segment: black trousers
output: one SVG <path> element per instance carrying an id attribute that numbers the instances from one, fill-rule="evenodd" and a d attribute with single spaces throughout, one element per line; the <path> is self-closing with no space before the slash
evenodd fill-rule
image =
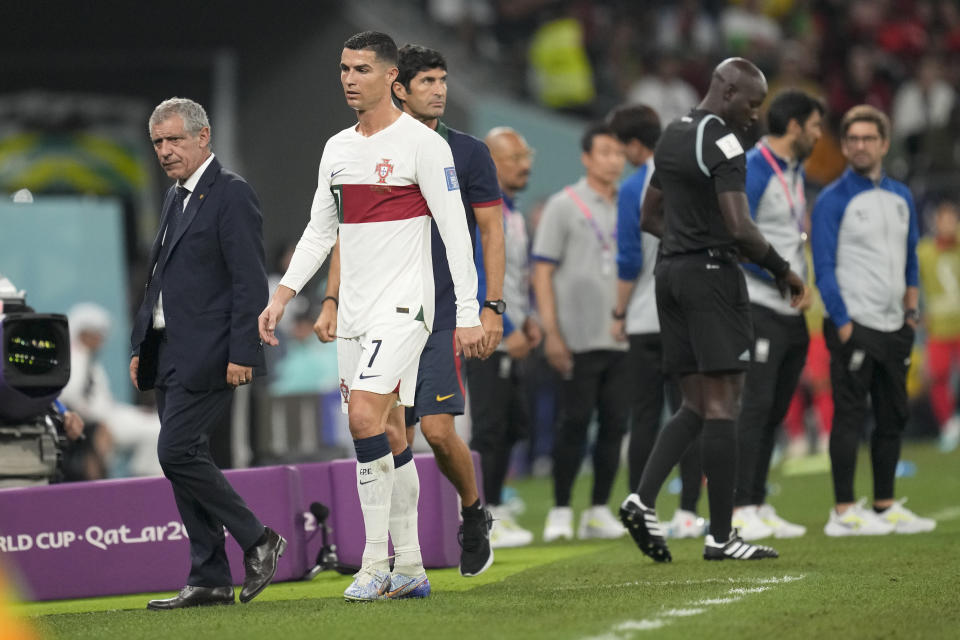
<path id="1" fill-rule="evenodd" d="M 554 465 L 553 469 L 555 502 L 556 506 L 568 506 L 574 481 L 586 449 L 587 432 L 595 409 L 598 413 L 599 428 L 593 450 L 594 482 L 592 497 L 592 505 L 607 504 L 619 463 L 620 447 L 627 428 L 631 388 L 626 351 L 597 350 L 573 354 L 574 365 L 572 378 L 561 382 L 560 412 L 557 437 L 554 447 Z"/>
<path id="2" fill-rule="evenodd" d="M 630 418 L 630 438 L 628 450 L 629 486 L 632 490 L 637 487 L 661 426 L 665 402 L 669 403 L 670 414 L 675 413 L 680 408 L 681 396 L 676 380 L 663 372 L 662 340 L 659 333 L 629 334 L 628 364 L 632 377 L 632 400 Z M 695 513 L 701 490 L 702 474 L 699 439 L 697 439 L 682 457 L 679 464 L 682 487 L 680 498 L 680 508 Z"/>
<path id="3" fill-rule="evenodd" d="M 761 305 L 750 305 L 755 337 L 752 361 L 747 372 L 737 433 L 738 443 L 738 467 L 734 506 L 759 505 L 765 502 L 767 479 L 777 429 L 784 419 L 804 366 L 809 343 L 809 336 L 804 317 L 780 314 Z"/>
<path id="4" fill-rule="evenodd" d="M 175 369 L 166 354 L 165 343 L 161 343 L 158 358 L 158 377 L 156 385 L 156 397 L 161 426 L 158 444 L 159 461 L 166 477 L 170 480 L 177 507 L 189 537 L 191 566 L 187 585 L 217 587 L 233 584 L 225 549 L 224 525 L 243 550 L 255 544 L 265 530 L 262 524 L 228 482 L 211 457 L 209 443 L 211 433 L 228 418 L 234 390 L 228 388 L 199 392 L 189 391 L 179 383 Z"/>
<path id="5" fill-rule="evenodd" d="M 467 384 L 469 388 L 469 408 L 472 427 L 471 448 L 480 454 L 484 494 L 487 504 L 500 505 L 503 485 L 509 469 L 510 455 L 514 444 L 528 436 L 529 418 L 522 367 L 522 363 L 514 361 L 504 352 L 496 352 L 486 360 L 469 359 L 465 361 Z"/>
<path id="6" fill-rule="evenodd" d="M 834 415 L 830 441 L 830 451 L 835 497 L 838 504 L 855 502 L 854 477 L 861 431 L 866 419 L 868 394 L 872 403 L 875 427 L 870 437 L 874 500 L 893 499 L 895 472 L 900 454 L 902 435 L 908 416 L 906 379 L 914 337 L 914 329 L 905 324 L 895 332 L 884 332 L 871 329 L 854 322 L 853 334 L 846 344 L 840 343 L 836 327 L 829 318 L 824 320 L 824 337 L 831 356 L 830 368 L 834 405 Z"/>

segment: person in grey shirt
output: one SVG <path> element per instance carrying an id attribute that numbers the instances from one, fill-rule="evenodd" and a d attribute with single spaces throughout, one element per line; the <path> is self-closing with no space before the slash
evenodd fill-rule
<path id="1" fill-rule="evenodd" d="M 595 409 L 599 414 L 599 428 L 593 448 L 594 482 L 591 507 L 582 513 L 577 536 L 581 538 L 616 538 L 626 532 L 606 506 L 619 463 L 620 447 L 626 430 L 629 408 L 630 380 L 625 343 L 615 340 L 609 331 L 610 313 L 616 302 L 616 215 L 617 183 L 625 165 L 624 146 L 606 124 L 591 125 L 583 135 L 581 160 L 586 170 L 586 176 L 548 199 L 535 236 L 533 251 L 533 287 L 544 333 L 545 354 L 551 367 L 562 376 L 560 413 L 553 465 L 555 507 L 549 512 L 544 531 L 544 541 L 573 537 L 573 513 L 570 506 L 571 491 L 585 450 L 587 432 Z"/>
<path id="2" fill-rule="evenodd" d="M 497 127 L 489 132 L 485 139 L 496 167 L 497 179 L 502 193 L 505 248 L 505 266 L 503 292 L 506 308 L 503 318 L 504 330 L 503 339 L 492 356 L 484 360 L 476 359 L 465 362 L 472 427 L 471 448 L 480 454 L 485 499 L 494 519 L 489 541 L 493 548 L 525 546 L 533 541 L 533 533 L 519 526 L 510 511 L 501 507 L 501 498 L 513 445 L 528 436 L 529 424 L 524 368 L 528 354 L 542 341 L 540 328 L 531 311 L 529 245 L 524 217 L 516 208 L 516 196 L 528 184 L 533 153 L 522 136 L 509 127 Z M 478 237 L 475 255 L 478 268 L 482 272 L 483 247 Z M 485 299 L 485 292 L 478 289 L 478 299 Z"/>

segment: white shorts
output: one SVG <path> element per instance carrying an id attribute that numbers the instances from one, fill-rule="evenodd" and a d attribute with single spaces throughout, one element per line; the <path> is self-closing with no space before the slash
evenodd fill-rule
<path id="1" fill-rule="evenodd" d="M 384 324 L 356 338 L 337 338 L 337 346 L 342 412 L 347 413 L 351 390 L 361 390 L 379 394 L 398 393 L 400 405 L 409 406 L 414 405 L 419 358 L 430 334 L 422 321 L 411 321 L 400 324 Z"/>

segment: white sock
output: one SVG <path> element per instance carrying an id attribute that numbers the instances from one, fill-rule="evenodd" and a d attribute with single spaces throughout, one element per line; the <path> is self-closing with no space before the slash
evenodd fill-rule
<path id="1" fill-rule="evenodd" d="M 370 567 L 385 572 L 389 571 L 388 536 L 388 525 L 390 517 L 390 509 L 395 475 L 392 454 L 388 454 L 370 462 L 357 462 L 357 487 L 364 521 L 366 542 L 362 557 L 362 567 Z"/>
<path id="2" fill-rule="evenodd" d="M 418 533 L 418 503 L 420 491 L 420 485 L 415 463 L 412 459 L 395 469 L 389 521 L 389 530 L 395 552 L 394 572 L 408 576 L 416 576 L 424 573 Z"/>

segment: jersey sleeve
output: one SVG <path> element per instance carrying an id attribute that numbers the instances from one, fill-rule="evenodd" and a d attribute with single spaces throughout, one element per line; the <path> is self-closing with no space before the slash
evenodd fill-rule
<path id="1" fill-rule="evenodd" d="M 617 260 L 618 278 L 625 281 L 633 281 L 638 277 L 643 267 L 642 234 L 640 227 L 640 216 L 644 182 L 642 175 L 636 174 L 624 183 L 618 195 L 617 204 Z"/>
<path id="2" fill-rule="evenodd" d="M 467 189 L 467 200 L 475 207 L 485 207 L 494 206 L 502 203 L 501 195 L 496 173 L 496 169 L 487 146 L 481 141 L 477 140 L 470 158 L 469 169 L 469 183 Z"/>
<path id="3" fill-rule="evenodd" d="M 746 179 L 745 186 L 751 217 L 756 221 L 758 217 L 758 208 L 763 195 L 767 188 L 771 174 L 765 159 L 758 149 L 753 149 L 746 155 Z"/>
<path id="4" fill-rule="evenodd" d="M 701 170 L 712 178 L 716 193 L 735 191 L 745 192 L 746 170 L 746 159 L 744 150 L 735 133 L 718 121 L 712 120 L 704 124 L 703 137 L 697 150 L 698 155 L 697 159 Z"/>
<path id="5" fill-rule="evenodd" d="M 437 226 L 445 247 L 456 299 L 458 327 L 472 327 L 480 324 L 477 297 L 477 275 L 473 260 L 473 247 L 467 225 L 453 158 L 449 145 L 440 135 L 430 131 L 428 136 L 423 136 L 417 150 L 416 163 L 417 181 Z"/>
<path id="6" fill-rule="evenodd" d="M 919 226 L 918 217 L 914 200 L 909 188 L 904 187 L 904 196 L 907 201 L 909 208 L 909 225 L 907 243 L 907 249 L 905 275 L 907 287 L 919 287 L 919 265 L 917 253 L 917 248 L 919 236 Z"/>
<path id="7" fill-rule="evenodd" d="M 551 262 L 555 264 L 562 262 L 567 234 L 567 227 L 562 199 L 567 198 L 566 194 L 558 194 L 549 200 L 544 207 L 534 240 L 532 252 L 532 260 Z"/>
<path id="8" fill-rule="evenodd" d="M 296 247 L 289 266 L 279 283 L 299 293 L 320 267 L 334 245 L 336 241 L 339 223 L 339 211 L 340 203 L 333 190 L 324 159 L 327 153 L 325 148 L 318 174 L 318 184 L 312 203 L 309 221 Z"/>
<path id="9" fill-rule="evenodd" d="M 811 238 L 816 284 L 827 311 L 837 328 L 846 324 L 851 320 L 841 294 L 836 274 L 838 236 L 845 209 L 846 202 L 837 195 L 835 189 L 827 188 L 817 199 L 812 212 L 812 229 Z"/>

